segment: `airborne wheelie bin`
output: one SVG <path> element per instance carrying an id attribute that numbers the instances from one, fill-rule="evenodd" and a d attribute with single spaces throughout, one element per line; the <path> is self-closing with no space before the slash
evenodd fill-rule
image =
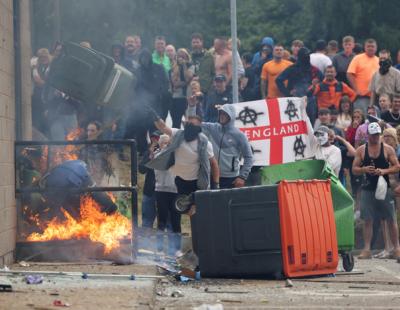
<path id="1" fill-rule="evenodd" d="M 65 42 L 63 46 L 60 56 L 53 60 L 50 69 L 48 79 L 50 85 L 71 97 L 88 104 L 93 104 L 108 105 L 117 108 L 126 103 L 129 98 L 133 88 L 134 77 L 132 73 L 115 63 L 112 58 L 98 51 L 88 48 L 82 47 L 78 44 L 71 42 Z"/>
<path id="2" fill-rule="evenodd" d="M 331 179 L 331 188 L 337 233 L 338 248 L 343 260 L 343 268 L 347 271 L 351 271 L 354 266 L 354 259 L 351 252 L 354 247 L 354 200 L 341 183 L 330 167 L 322 160 L 306 160 L 290 163 L 267 166 L 262 169 L 262 185 L 275 184 L 283 180 L 307 180 L 318 179 L 322 180 Z"/>

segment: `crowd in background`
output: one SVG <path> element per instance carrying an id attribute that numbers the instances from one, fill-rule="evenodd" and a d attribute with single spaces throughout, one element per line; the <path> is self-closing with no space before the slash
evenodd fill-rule
<path id="1" fill-rule="evenodd" d="M 111 46 L 110 55 L 116 63 L 131 71 L 137 77 L 133 97 L 121 115 L 113 114 L 99 106 L 78 102 L 53 88 L 45 82 L 53 59 L 59 57 L 62 47 L 58 42 L 51 51 L 45 48 L 39 49 L 32 61 L 33 92 L 32 99 L 33 126 L 39 134 L 52 140 L 62 140 L 71 129 L 78 127 L 92 129 L 108 138 L 135 138 L 138 142 L 138 150 L 144 163 L 154 157 L 157 150 L 169 143 L 169 138 L 157 131 L 144 106 L 149 106 L 164 120 L 170 115 L 173 128 L 181 128 L 183 119 L 196 115 L 205 123 L 219 123 L 219 108 L 226 104 L 233 104 L 232 93 L 233 57 L 237 57 L 239 82 L 240 101 L 247 101 L 285 97 L 307 97 L 307 114 L 321 148 L 322 156 L 331 166 L 340 180 L 352 193 L 357 202 L 355 216 L 359 217 L 361 188 L 364 180 L 362 175 L 353 173 L 352 166 L 356 149 L 368 141 L 368 124 L 377 122 L 381 128 L 383 141 L 392 147 L 397 157 L 400 157 L 400 64 L 394 65 L 390 51 L 383 49 L 378 50 L 378 43 L 373 39 L 367 39 L 363 44 L 357 43 L 352 36 L 343 37 L 342 42 L 318 40 L 313 51 L 307 48 L 301 40 L 294 40 L 289 48 L 269 37 L 263 38 L 256 53 L 241 52 L 239 39 L 237 56 L 232 54 L 232 41 L 223 37 L 216 37 L 211 48 L 205 47 L 202 34 L 196 33 L 191 36 L 190 48 L 179 48 L 169 44 L 166 37 L 156 36 L 152 50 L 143 46 L 139 35 L 126 36 L 125 42 Z M 143 164 L 140 171 L 146 174 L 143 199 L 143 224 L 152 228 L 156 214 L 155 203 L 165 203 L 171 196 L 158 194 L 160 186 L 167 192 L 177 194 L 175 186 L 163 186 L 171 176 L 152 171 Z M 158 214 L 160 230 L 164 230 L 167 225 L 165 210 Z M 176 217 L 171 220 L 175 232 L 181 232 Z M 392 188 L 397 187 L 398 177 L 391 177 Z M 82 47 L 91 48 L 90 42 L 80 42 Z M 256 172 L 258 167 L 253 167 L 252 172 Z M 396 60 L 400 62 L 400 51 Z M 120 158 L 125 159 L 122 152 Z"/>

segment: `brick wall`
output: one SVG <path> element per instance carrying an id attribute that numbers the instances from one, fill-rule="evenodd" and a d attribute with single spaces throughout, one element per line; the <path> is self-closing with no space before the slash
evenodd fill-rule
<path id="1" fill-rule="evenodd" d="M 12 0 L 0 0 L 0 265 L 9 264 L 13 261 L 14 257 L 16 234 L 16 210 L 14 180 L 14 161 L 15 119 L 14 80 L 15 76 L 14 71 L 14 44 Z M 27 125 L 22 127 L 25 138 L 29 138 L 30 126 L 30 77 L 29 68 L 30 46 L 29 17 L 29 0 L 21 0 L 21 12 L 26 20 L 21 25 L 22 44 L 27 50 L 23 52 L 22 66 L 28 66 L 23 73 L 23 91 L 22 98 L 23 104 L 22 111 L 23 123 Z"/>

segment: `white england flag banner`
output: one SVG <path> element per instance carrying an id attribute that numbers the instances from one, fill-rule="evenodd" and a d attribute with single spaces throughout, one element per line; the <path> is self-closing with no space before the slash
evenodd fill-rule
<path id="1" fill-rule="evenodd" d="M 254 165 L 263 166 L 286 163 L 308 158 L 312 156 L 308 135 L 307 125 L 304 116 L 303 110 L 304 102 L 302 98 L 292 97 L 285 98 L 269 99 L 247 102 L 243 102 L 235 104 L 236 110 L 236 117 L 235 126 L 241 130 L 247 137 L 251 145 L 254 157 Z"/>

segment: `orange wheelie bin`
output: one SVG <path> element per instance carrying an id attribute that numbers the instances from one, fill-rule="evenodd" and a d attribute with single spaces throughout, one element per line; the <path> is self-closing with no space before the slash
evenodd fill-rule
<path id="1" fill-rule="evenodd" d="M 330 274 L 334 274 L 337 269 L 339 259 L 334 212 L 331 194 L 330 180 L 312 180 L 308 181 L 301 180 L 297 181 L 281 181 L 278 187 L 281 238 L 284 275 L 288 277 L 299 277 Z"/>

